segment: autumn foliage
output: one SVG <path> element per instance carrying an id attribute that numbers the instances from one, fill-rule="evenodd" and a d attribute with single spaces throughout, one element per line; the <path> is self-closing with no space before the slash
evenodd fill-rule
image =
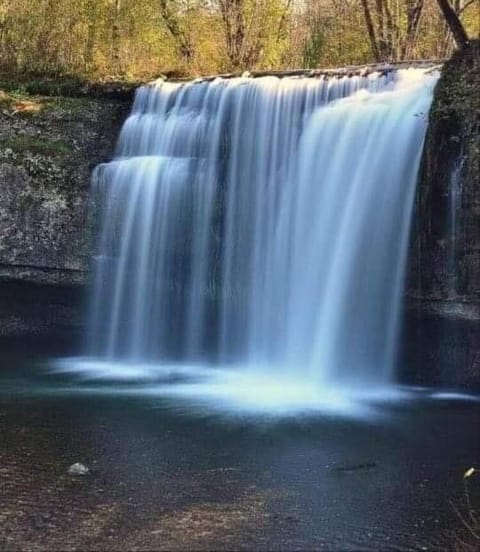
<path id="1" fill-rule="evenodd" d="M 191 76 L 249 69 L 283 69 L 297 67 L 327 67 L 402 59 L 443 58 L 450 54 L 454 45 L 450 32 L 436 0 L 280 0 L 35 0 L 0 0 L 0 71 L 5 75 L 45 74 L 54 75 L 73 75 L 98 79 L 108 78 L 143 79 L 163 74 L 186 75 Z M 478 36 L 480 23 L 479 0 L 452 0 L 451 4 L 470 36 Z"/>

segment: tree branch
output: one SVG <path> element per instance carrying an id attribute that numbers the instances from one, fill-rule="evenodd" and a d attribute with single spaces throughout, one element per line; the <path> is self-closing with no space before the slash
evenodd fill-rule
<path id="1" fill-rule="evenodd" d="M 185 60 L 190 61 L 193 56 L 193 48 L 190 39 L 180 26 L 179 22 L 175 14 L 173 13 L 169 4 L 169 0 L 160 0 L 160 9 L 161 15 L 169 32 L 177 42 L 180 54 Z"/>
<path id="2" fill-rule="evenodd" d="M 407 5 L 407 20 L 408 20 L 406 37 L 401 49 L 401 59 L 405 59 L 406 55 L 409 54 L 417 35 L 424 6 L 424 0 L 410 0 Z"/>
<path id="3" fill-rule="evenodd" d="M 436 0 L 452 33 L 454 39 L 459 49 L 463 49 L 469 46 L 470 42 L 467 34 L 458 16 L 453 9 L 450 4 L 448 0 Z"/>
<path id="4" fill-rule="evenodd" d="M 478 1 L 479 0 L 469 0 L 471 1 L 467 1 L 457 12 L 457 15 L 461 15 L 465 10 Z"/>
<path id="5" fill-rule="evenodd" d="M 368 0 L 362 0 L 362 5 L 366 24 L 369 37 L 373 55 L 374 55 L 376 61 L 380 62 L 381 58 L 374 26 L 369 7 Z"/>

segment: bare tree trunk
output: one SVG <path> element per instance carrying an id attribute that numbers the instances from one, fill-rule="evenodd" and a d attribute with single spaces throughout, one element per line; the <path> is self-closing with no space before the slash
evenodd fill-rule
<path id="1" fill-rule="evenodd" d="M 453 51 L 455 47 L 455 41 L 452 34 L 451 30 L 446 20 L 445 19 L 443 26 L 444 27 L 442 37 L 441 49 L 441 53 L 439 57 L 447 58 L 451 56 Z M 458 17 L 469 7 L 479 0 L 454 0 L 452 7 Z"/>
<path id="2" fill-rule="evenodd" d="M 121 7 L 121 0 L 114 0 L 114 14 L 112 28 L 112 58 L 113 68 L 115 73 L 119 73 L 121 70 L 120 38 L 120 24 L 119 20 Z"/>
<path id="3" fill-rule="evenodd" d="M 184 31 L 180 25 L 177 16 L 173 11 L 170 4 L 170 0 L 160 0 L 160 12 L 163 19 L 168 30 L 175 41 L 180 55 L 187 64 L 192 61 L 194 54 L 194 48 L 190 37 Z"/>
<path id="4" fill-rule="evenodd" d="M 368 0 L 361 0 L 364 13 L 365 22 L 367 27 L 372 52 L 376 61 L 379 62 L 381 61 L 381 57 L 378 44 L 374 26 L 370 10 L 368 3 Z"/>
<path id="5" fill-rule="evenodd" d="M 237 69 L 243 67 L 245 59 L 245 42 L 246 32 L 244 14 L 244 0 L 219 0 L 219 5 L 224 28 L 224 32 L 226 44 L 227 55 L 230 61 L 230 64 L 233 69 Z"/>
<path id="6" fill-rule="evenodd" d="M 398 37 L 398 29 L 394 23 L 391 8 L 390 0 L 383 0 L 382 5 L 384 10 L 385 26 L 386 30 L 385 34 L 386 38 L 387 53 L 387 57 L 391 62 L 398 57 L 397 53 Z"/>
<path id="7" fill-rule="evenodd" d="M 401 50 L 401 59 L 406 59 L 406 56 L 410 56 L 412 48 L 417 36 L 420 24 L 421 17 L 424 6 L 424 0 L 407 0 L 407 34 Z"/>
<path id="8" fill-rule="evenodd" d="M 418 31 L 425 0 L 406 0 L 401 2 L 397 0 L 376 0 L 372 3 L 367 0 L 361 0 L 365 20 L 368 34 L 374 56 L 377 61 L 388 61 L 403 60 L 408 53 L 412 50 Z M 406 23 L 406 30 L 403 23 L 404 19 Z"/>
<path id="9" fill-rule="evenodd" d="M 388 56 L 388 43 L 387 30 L 384 9 L 385 7 L 384 0 L 376 0 L 376 8 L 378 24 L 378 47 L 380 55 L 380 60 L 385 60 Z"/>
<path id="10" fill-rule="evenodd" d="M 233 45 L 235 54 L 235 58 L 237 62 L 238 66 L 244 66 L 244 61 L 243 56 L 245 48 L 245 38 L 246 34 L 245 21 L 243 10 L 243 0 L 233 0 L 234 13 L 234 17 L 235 31 L 233 35 Z"/>
<path id="11" fill-rule="evenodd" d="M 287 0 L 283 11 L 281 16 L 279 20 L 276 36 L 276 40 L 277 44 L 280 41 L 285 30 L 285 26 L 287 22 L 287 17 L 291 8 L 292 0 Z"/>
<path id="12" fill-rule="evenodd" d="M 456 44 L 459 49 L 467 48 L 470 44 L 468 36 L 457 14 L 450 4 L 448 0 L 437 0 L 438 4 L 449 27 L 451 31 Z"/>
<path id="13" fill-rule="evenodd" d="M 86 5 L 87 5 L 89 17 L 88 18 L 88 27 L 84 53 L 84 70 L 88 72 L 91 68 L 93 64 L 94 59 L 94 55 L 95 45 L 97 37 L 97 21 L 95 11 L 95 0 L 89 0 Z"/>

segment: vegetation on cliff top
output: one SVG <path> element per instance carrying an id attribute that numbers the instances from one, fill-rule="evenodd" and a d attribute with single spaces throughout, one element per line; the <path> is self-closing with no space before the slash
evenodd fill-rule
<path id="1" fill-rule="evenodd" d="M 337 0 L 138 0 L 134 2 L 119 0 L 37 0 L 33 9 L 31 0 L 0 0 L 0 74 L 28 83 L 30 93 L 45 93 L 45 87 L 58 87 L 55 93 L 71 95 L 88 86 L 88 81 L 142 81 L 163 74 L 170 76 L 192 76 L 250 69 L 282 69 L 294 67 L 327 67 L 402 59 L 445 58 L 452 53 L 453 41 L 436 0 L 345 0 L 341 2 Z M 479 0 L 449 0 L 471 38 L 480 33 Z M 52 78 L 45 83 L 45 74 Z M 41 74 L 40 83 L 34 79 Z"/>

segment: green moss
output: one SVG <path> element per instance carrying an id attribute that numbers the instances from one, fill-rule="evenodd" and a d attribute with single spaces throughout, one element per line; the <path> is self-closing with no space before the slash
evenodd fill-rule
<path id="1" fill-rule="evenodd" d="M 442 71 L 442 77 L 436 89 L 431 111 L 431 122 L 436 124 L 452 118 L 456 119 L 458 123 L 476 124 L 475 117 L 472 118 L 472 113 L 479 113 L 480 107 L 480 97 L 478 93 L 480 85 L 480 42 L 473 42 L 470 48 L 466 51 L 457 51 L 445 65 Z"/>
<path id="2" fill-rule="evenodd" d="M 18 81 L 12 81 L 8 79 L 0 80 L 0 87 L 11 92 L 18 92 L 30 95 L 65 96 L 77 95 L 81 90 L 84 82 L 78 78 L 72 77 L 51 78 L 47 77 L 32 77 L 27 79 Z"/>
<path id="3" fill-rule="evenodd" d="M 45 76 L 37 77 L 33 76 L 20 80 L 11 80 L 10 76 L 0 75 L 0 89 L 10 93 L 32 96 L 60 97 L 65 98 L 81 98 L 85 97 L 106 98 L 121 100 L 131 101 L 134 91 L 142 82 L 128 79 L 122 80 L 116 80 L 94 81 L 71 76 L 51 77 Z"/>
<path id="4" fill-rule="evenodd" d="M 478 91 L 480 87 L 480 42 L 476 41 L 468 48 L 458 51 L 443 66 L 442 73 L 435 90 L 420 170 L 417 192 L 417 220 L 412 248 L 415 266 L 412 270 L 412 282 L 416 282 L 417 292 L 422 296 L 445 300 L 461 298 L 465 301 L 477 301 L 479 296 L 477 260 L 468 253 L 479 248 L 479 213 L 478 208 L 480 196 L 480 97 Z M 455 232 L 452 231 L 451 221 L 452 205 L 458 210 Z M 454 182 L 459 183 L 454 193 L 452 186 Z"/>
<path id="5" fill-rule="evenodd" d="M 463 154 L 468 160 L 467 180 L 476 180 L 480 179 L 479 168 L 480 100 L 480 41 L 474 41 L 468 50 L 457 51 L 445 65 L 442 71 L 442 76 L 437 86 L 430 114 L 429 127 L 427 140 L 433 148 L 439 136 L 448 137 L 448 144 L 443 145 L 443 155 L 457 156 L 461 149 Z"/>
<path id="6" fill-rule="evenodd" d="M 39 154 L 49 156 L 65 155 L 70 153 L 73 149 L 69 144 L 59 141 L 50 141 L 26 135 L 18 136 L 0 141 L 0 147 L 4 149 L 11 149 L 13 152 L 22 154 L 27 153 Z"/>

